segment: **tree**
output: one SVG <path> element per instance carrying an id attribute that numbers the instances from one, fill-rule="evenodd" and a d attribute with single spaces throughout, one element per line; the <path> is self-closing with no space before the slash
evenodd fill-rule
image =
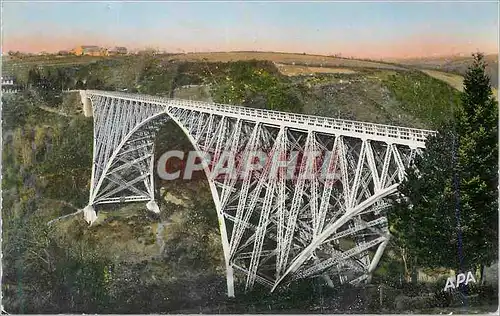
<path id="1" fill-rule="evenodd" d="M 18 127 L 23 126 L 27 121 L 30 116 L 32 116 L 36 109 L 33 105 L 29 103 L 27 99 L 21 94 L 15 94 L 7 98 L 4 97 L 2 110 L 3 126 L 4 131 L 8 131 L 13 130 Z"/>
<path id="2" fill-rule="evenodd" d="M 35 67 L 32 67 L 28 72 L 28 82 L 27 80 L 28 87 L 37 87 L 40 85 L 41 81 L 41 75 L 39 69 Z"/>
<path id="3" fill-rule="evenodd" d="M 12 51 L 12 50 L 8 52 L 8 55 L 11 56 L 17 57 L 22 56 L 22 53 L 19 51 Z"/>
<path id="4" fill-rule="evenodd" d="M 438 131 L 437 136 L 429 137 L 426 143 L 426 149 L 422 155 L 415 158 L 414 167 L 408 170 L 406 180 L 399 186 L 399 195 L 395 198 L 393 208 L 389 213 L 389 220 L 391 224 L 391 231 L 400 247 L 408 256 L 404 258 L 407 277 L 410 269 L 415 268 L 415 265 L 433 267 L 448 267 L 457 268 L 459 264 L 457 253 L 457 235 L 454 214 L 453 174 L 455 170 L 452 163 L 452 155 L 449 145 L 455 136 L 452 125 L 448 123 L 443 125 Z M 418 257 L 418 262 L 414 261 Z"/>
<path id="5" fill-rule="evenodd" d="M 418 258 L 418 266 L 437 267 L 445 267 L 463 271 L 480 265 L 491 264 L 498 256 L 497 203 L 498 165 L 497 122 L 498 118 L 496 102 L 493 98 L 489 79 L 485 73 L 485 65 L 482 54 L 473 54 L 474 60 L 465 77 L 461 105 L 451 121 L 443 123 L 435 136 L 428 138 L 423 156 L 415 158 L 414 166 L 407 171 L 407 176 L 400 187 L 398 195 L 394 197 L 393 209 L 389 213 L 391 230 L 400 246 L 408 250 L 410 257 Z"/>
<path id="6" fill-rule="evenodd" d="M 464 254 L 466 261 L 470 264 L 481 264 L 481 273 L 485 264 L 489 265 L 498 258 L 498 197 L 497 193 L 498 179 L 498 112 L 497 103 L 492 92 L 490 79 L 485 71 L 486 67 L 483 54 L 473 54 L 475 60 L 467 72 L 464 79 L 464 92 L 461 99 L 462 106 L 459 114 L 458 125 L 460 137 L 458 158 L 459 162 L 461 211 L 465 214 L 470 214 L 464 228 L 464 240 L 473 245 L 474 250 Z"/>

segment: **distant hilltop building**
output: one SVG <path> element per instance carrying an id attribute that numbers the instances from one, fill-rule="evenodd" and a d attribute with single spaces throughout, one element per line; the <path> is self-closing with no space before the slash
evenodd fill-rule
<path id="1" fill-rule="evenodd" d="M 105 56 L 105 50 L 98 46 L 90 45 L 83 45 L 75 48 L 71 51 L 74 54 L 78 56 L 82 56 L 86 55 L 93 56 Z"/>
<path id="2" fill-rule="evenodd" d="M 127 53 L 127 48 L 125 47 L 116 47 L 109 49 L 108 52 L 109 55 L 126 55 Z"/>
<path id="3" fill-rule="evenodd" d="M 75 48 L 70 52 L 73 54 L 79 56 L 97 56 L 120 55 L 126 55 L 127 53 L 127 48 L 125 47 L 115 47 L 108 50 L 108 49 L 101 47 L 93 45 L 83 45 Z"/>

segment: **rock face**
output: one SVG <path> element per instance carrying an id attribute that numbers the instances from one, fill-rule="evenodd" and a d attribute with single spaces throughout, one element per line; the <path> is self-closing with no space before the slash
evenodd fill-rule
<path id="1" fill-rule="evenodd" d="M 210 91 L 210 87 L 206 85 L 186 85 L 175 89 L 174 94 L 174 98 L 208 102 L 213 102 Z"/>

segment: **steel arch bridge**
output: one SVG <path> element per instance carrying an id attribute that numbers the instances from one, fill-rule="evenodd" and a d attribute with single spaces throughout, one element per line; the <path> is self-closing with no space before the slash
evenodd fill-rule
<path id="1" fill-rule="evenodd" d="M 387 221 L 383 211 L 390 205 L 386 198 L 395 192 L 413 158 L 425 148 L 425 138 L 434 131 L 391 126 L 235 106 L 116 92 L 80 90 L 85 116 L 94 116 L 93 161 L 89 201 L 84 210 L 85 221 L 92 223 L 97 217 L 94 206 L 99 204 L 147 201 L 147 209 L 156 212 L 160 211 L 155 199 L 154 172 L 155 168 L 154 141 L 159 128 L 168 120 L 174 121 L 188 138 L 197 152 L 210 152 L 215 157 L 223 151 L 236 152 L 247 158 L 255 149 L 263 149 L 271 153 L 269 163 L 253 177 L 247 177 L 240 181 L 229 178 L 209 177 L 209 164 L 203 165 L 212 194 L 218 218 L 226 269 L 228 296 L 234 296 L 233 270 L 240 272 L 246 277 L 246 289 L 250 289 L 257 282 L 267 286 L 273 291 L 279 286 L 299 279 L 321 276 L 332 286 L 334 282 L 355 284 L 369 281 L 390 238 Z M 331 153 L 325 162 L 329 169 L 336 171 L 337 178 L 333 181 L 303 176 L 317 170 L 318 166 L 312 156 L 302 159 L 299 165 L 297 178 L 293 181 L 284 177 L 272 177 L 283 166 L 278 153 L 291 150 L 307 153 L 324 150 Z"/>

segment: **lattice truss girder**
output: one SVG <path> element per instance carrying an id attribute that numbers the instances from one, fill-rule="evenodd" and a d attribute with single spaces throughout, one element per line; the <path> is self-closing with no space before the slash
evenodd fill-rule
<path id="1" fill-rule="evenodd" d="M 228 245 L 224 248 L 227 264 L 244 274 L 248 290 L 257 282 L 272 288 L 297 279 L 326 275 L 336 277 L 338 281 L 356 283 L 366 279 L 377 262 L 377 249 L 382 249 L 389 237 L 386 219 L 383 210 L 389 206 L 386 197 L 395 191 L 407 167 L 419 149 L 411 149 L 407 146 L 298 129 L 246 120 L 177 106 L 173 103 L 165 105 L 151 104 L 93 95 L 94 115 L 94 162 L 90 200 L 90 204 L 150 200 L 154 200 L 154 150 L 153 146 L 156 133 L 165 120 L 173 119 L 189 137 L 197 151 L 210 153 L 212 157 L 208 169 L 223 166 L 224 152 L 232 152 L 238 159 L 226 161 L 239 174 L 243 174 L 245 165 L 235 161 L 246 161 L 254 151 L 265 151 L 269 158 L 263 168 L 255 170 L 253 176 L 240 179 L 233 177 L 207 177 L 217 190 L 212 192 L 220 215 L 226 220 L 224 231 Z M 283 154 L 296 151 L 303 153 L 294 178 L 287 178 Z M 333 180 L 307 176 L 326 166 L 336 176 Z M 330 152 L 320 165 L 308 152 Z"/>

